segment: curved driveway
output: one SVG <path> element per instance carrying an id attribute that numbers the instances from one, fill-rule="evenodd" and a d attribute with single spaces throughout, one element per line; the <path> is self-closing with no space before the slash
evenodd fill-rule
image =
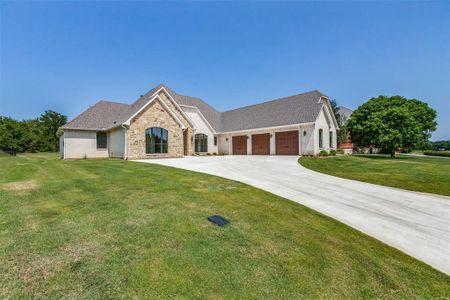
<path id="1" fill-rule="evenodd" d="M 243 182 L 304 205 L 331 217 L 380 240 L 428 264 L 445 273 L 450 274 L 450 197 L 418 193 L 371 184 L 334 177 L 309 170 L 299 165 L 296 157 L 276 156 L 206 156 L 165 159 L 140 160 L 141 162 L 152 163 L 197 171 Z"/>

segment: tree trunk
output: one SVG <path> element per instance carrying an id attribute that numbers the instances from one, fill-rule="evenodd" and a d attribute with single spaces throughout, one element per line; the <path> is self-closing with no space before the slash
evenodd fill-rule
<path id="1" fill-rule="evenodd" d="M 390 156 L 391 158 L 395 158 L 395 147 L 391 147 Z"/>

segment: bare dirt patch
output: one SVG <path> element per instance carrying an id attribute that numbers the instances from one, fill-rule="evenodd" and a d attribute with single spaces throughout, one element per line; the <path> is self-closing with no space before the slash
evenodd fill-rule
<path id="1" fill-rule="evenodd" d="M 28 180 L 26 181 L 19 181 L 6 183 L 2 185 L 2 189 L 8 191 L 23 191 L 32 190 L 36 188 L 37 188 L 38 185 L 36 181 L 34 180 Z"/>

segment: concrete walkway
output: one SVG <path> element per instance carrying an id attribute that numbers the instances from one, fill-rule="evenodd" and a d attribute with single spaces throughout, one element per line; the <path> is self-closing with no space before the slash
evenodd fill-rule
<path id="1" fill-rule="evenodd" d="M 140 160 L 141 162 L 152 163 L 186 169 L 215 175 L 243 182 L 299 203 L 340 221 L 406 253 L 450 275 L 450 197 L 440 196 L 413 192 L 339 178 L 318 173 L 304 168 L 297 163 L 297 157 L 267 156 L 213 156 L 209 157 L 189 157 L 172 159 Z"/>

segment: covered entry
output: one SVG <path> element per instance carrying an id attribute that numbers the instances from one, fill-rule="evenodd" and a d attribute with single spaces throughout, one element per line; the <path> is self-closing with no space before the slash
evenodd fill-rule
<path id="1" fill-rule="evenodd" d="M 236 155 L 247 155 L 247 136 L 245 135 L 241 136 L 233 136 L 232 139 L 232 144 L 233 154 Z"/>
<path id="2" fill-rule="evenodd" d="M 271 134 L 268 133 L 264 134 L 258 134 L 252 135 L 252 154 L 255 155 L 270 155 L 270 135 Z"/>
<path id="3" fill-rule="evenodd" d="M 294 130 L 296 131 L 292 131 L 278 132 L 276 134 L 276 155 L 298 155 L 299 153 L 299 134 L 298 130 Z"/>

